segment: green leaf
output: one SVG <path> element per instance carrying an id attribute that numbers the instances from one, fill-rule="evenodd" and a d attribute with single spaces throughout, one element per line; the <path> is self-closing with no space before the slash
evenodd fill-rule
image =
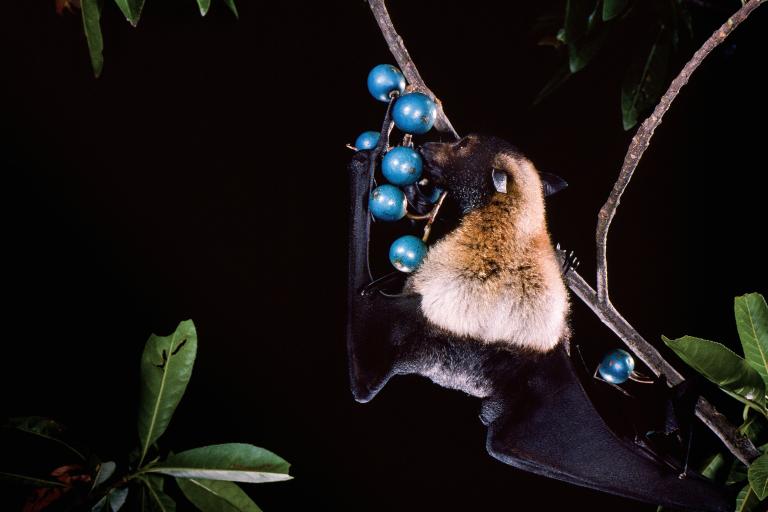
<path id="1" fill-rule="evenodd" d="M 125 503 L 129 492 L 129 487 L 124 487 L 122 488 L 116 489 L 111 493 L 109 495 L 109 502 L 112 512 L 118 512 L 122 507 Z"/>
<path id="2" fill-rule="evenodd" d="M 569 59 L 569 68 L 571 73 L 576 73 L 585 67 L 594 57 L 602 46 L 606 39 L 606 33 L 602 33 L 595 36 L 587 38 L 577 43 L 568 43 Z"/>
<path id="3" fill-rule="evenodd" d="M 27 485 L 37 487 L 66 487 L 68 486 L 58 481 L 41 478 L 25 475 L 16 474 L 12 473 L 0 472 L 0 481 L 7 481 L 19 485 Z"/>
<path id="4" fill-rule="evenodd" d="M 636 125 L 640 116 L 650 109 L 655 106 L 665 89 L 671 52 L 672 40 L 668 30 L 661 26 L 658 34 L 650 49 L 645 52 L 637 54 L 627 70 L 622 84 L 621 101 L 623 124 L 624 129 L 628 130 Z"/>
<path id="5" fill-rule="evenodd" d="M 605 21 L 611 20 L 623 12 L 629 3 L 629 0 L 603 0 L 602 18 L 604 22 Z"/>
<path id="6" fill-rule="evenodd" d="M 91 487 L 91 491 L 108 480 L 114 473 L 116 468 L 116 463 L 113 461 L 108 461 L 100 464 L 97 468 L 95 476 L 93 479 L 93 483 Z"/>
<path id="7" fill-rule="evenodd" d="M 756 408 L 765 415 L 765 386 L 759 374 L 742 358 L 720 343 L 689 336 L 685 336 L 675 340 L 662 336 L 664 341 L 681 359 L 708 379 L 716 384 L 733 397 Z"/>
<path id="8" fill-rule="evenodd" d="M 768 388 L 768 306 L 764 297 L 758 293 L 752 293 L 739 297 L 735 297 L 734 306 L 737 328 L 747 362 L 760 374 L 764 382 Z"/>
<path id="9" fill-rule="evenodd" d="M 141 475 L 139 479 L 142 485 L 142 511 L 169 512 L 175 512 L 176 508 L 175 502 L 164 491 L 164 481 L 162 477 L 151 475 Z"/>
<path id="10" fill-rule="evenodd" d="M 725 482 L 725 485 L 730 485 L 745 482 L 748 477 L 748 468 L 742 463 L 737 459 L 733 463 L 730 470 Z"/>
<path id="11" fill-rule="evenodd" d="M 225 3 L 234 15 L 235 17 L 239 19 L 239 14 L 237 8 L 235 4 L 235 0 L 223 0 L 225 1 Z"/>
<path id="12" fill-rule="evenodd" d="M 206 15 L 210 7 L 211 0 L 197 0 L 202 17 Z"/>
<path id="13" fill-rule="evenodd" d="M 700 472 L 701 475 L 711 480 L 716 481 L 718 475 L 721 471 L 725 464 L 725 456 L 721 453 L 717 453 L 708 459 L 705 463 Z"/>
<path id="14" fill-rule="evenodd" d="M 92 507 L 91 512 L 118 512 L 125 503 L 130 489 L 127 486 L 122 488 L 114 489 L 102 498 Z"/>
<path id="15" fill-rule="evenodd" d="M 100 26 L 101 8 L 98 0 L 81 0 L 81 11 L 84 29 L 87 40 L 91 62 L 95 77 L 99 77 L 103 68 L 103 40 Z"/>
<path id="16" fill-rule="evenodd" d="M 115 0 L 115 2 L 121 10 L 128 21 L 135 27 L 137 25 L 143 9 L 145 0 Z"/>
<path id="17" fill-rule="evenodd" d="M 597 28 L 601 26 L 602 22 L 598 12 L 600 7 L 600 2 L 593 2 L 584 5 L 584 8 L 590 4 L 594 7 L 586 16 L 586 26 L 580 26 L 571 30 L 570 37 L 566 36 L 568 46 L 569 62 L 569 68 L 571 73 L 575 73 L 584 68 L 594 57 L 602 45 L 606 38 L 606 33 L 597 31 Z M 584 13 L 579 12 L 579 19 L 584 19 Z"/>
<path id="18" fill-rule="evenodd" d="M 84 461 L 87 459 L 82 453 L 66 442 L 62 438 L 65 428 L 60 424 L 53 420 L 47 418 L 36 416 L 30 417 L 17 417 L 9 419 L 3 426 L 7 428 L 10 428 L 60 444 Z"/>
<path id="19" fill-rule="evenodd" d="M 757 497 L 755 493 L 749 484 L 748 484 L 740 490 L 736 499 L 736 508 L 735 512 L 751 512 L 756 510 L 760 500 Z"/>
<path id="20" fill-rule="evenodd" d="M 233 482 L 198 479 L 190 479 L 176 478 L 177 484 L 189 501 L 203 512 L 261 512 L 261 510 L 241 488 Z"/>
<path id="21" fill-rule="evenodd" d="M 270 451 L 249 444 L 231 443 L 198 448 L 186 451 L 170 456 L 164 461 L 147 469 L 147 471 L 167 474 L 176 477 L 234 481 L 256 483 L 287 480 L 293 478 L 288 475 L 289 464 L 284 460 Z"/>
<path id="22" fill-rule="evenodd" d="M 738 429 L 739 432 L 747 437 L 754 442 L 758 441 L 765 429 L 763 422 L 760 421 L 758 415 L 747 413 L 747 417 Z M 751 407 L 747 407 L 747 410 L 752 411 Z"/>
<path id="23" fill-rule="evenodd" d="M 573 43 L 577 41 L 586 34 L 590 23 L 592 21 L 591 16 L 595 11 L 597 4 L 596 0 L 568 0 L 566 4 L 564 27 L 564 38 L 566 43 Z"/>
<path id="24" fill-rule="evenodd" d="M 768 454 L 764 454 L 752 462 L 748 471 L 748 477 L 750 485 L 759 499 L 762 500 L 768 497 Z"/>
<path id="25" fill-rule="evenodd" d="M 138 424 L 141 452 L 138 465 L 141 466 L 150 448 L 165 431 L 185 391 L 191 376 L 197 350 L 197 336 L 194 324 L 190 319 L 180 323 L 174 333 L 169 336 L 161 337 L 153 334 L 146 343 L 141 362 L 141 377 L 142 385 Z"/>

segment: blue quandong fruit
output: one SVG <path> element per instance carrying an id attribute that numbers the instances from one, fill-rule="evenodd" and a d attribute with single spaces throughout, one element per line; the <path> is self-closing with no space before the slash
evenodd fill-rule
<path id="1" fill-rule="evenodd" d="M 436 103 L 427 95 L 419 92 L 412 92 L 404 95 L 397 99 L 392 110 L 392 117 L 397 128 L 406 133 L 415 134 L 423 134 L 429 131 L 432 127 L 436 119 L 437 111 Z"/>
<path id="2" fill-rule="evenodd" d="M 427 245 L 419 238 L 412 235 L 405 235 L 395 240 L 390 247 L 389 256 L 390 261 L 395 268 L 400 271 L 410 273 L 417 269 L 425 258 L 427 251 Z"/>
<path id="3" fill-rule="evenodd" d="M 367 80 L 368 89 L 372 96 L 378 100 L 384 102 L 389 102 L 394 95 L 402 94 L 406 85 L 405 79 L 401 71 L 396 67 L 389 64 L 381 64 L 374 67 L 369 73 Z"/>

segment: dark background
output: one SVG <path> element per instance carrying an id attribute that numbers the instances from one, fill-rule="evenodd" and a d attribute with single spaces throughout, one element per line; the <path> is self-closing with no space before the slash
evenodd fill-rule
<path id="1" fill-rule="evenodd" d="M 2 354 L 0 358 L 0 416 L 44 415 L 59 419 L 106 458 L 122 458 L 134 445 L 139 356 L 149 333 L 168 334 L 182 318 L 195 319 L 200 343 L 194 377 L 162 444 L 175 451 L 220 442 L 249 442 L 273 450 L 291 462 L 294 481 L 246 488 L 265 511 L 310 510 L 511 510 L 526 502 L 543 511 L 581 503 L 595 510 L 655 510 L 651 507 L 529 475 L 488 457 L 476 401 L 414 377 L 395 379 L 371 404 L 356 404 L 349 393 L 344 338 L 347 219 L 346 144 L 363 130 L 378 128 L 384 107 L 369 96 L 364 81 L 371 66 L 392 60 L 365 2 L 240 2 L 239 22 L 216 0 L 204 20 L 193 1 L 149 1 L 138 29 L 131 28 L 110 1 L 104 10 L 105 66 L 102 78 L 93 79 L 78 15 L 56 16 L 52 1 L 11 3 L 0 16 L 0 168 L 2 172 Z M 612 228 L 609 250 L 612 300 L 650 341 L 689 334 L 737 344 L 732 311 L 733 296 L 752 291 L 766 292 L 764 191 L 757 183 L 766 173 L 764 72 L 768 8 L 757 11 L 697 72 L 667 115 L 627 192 Z M 528 30 L 541 9 L 540 2 L 392 2 L 390 11 L 426 81 L 441 98 L 459 133 L 490 132 L 515 142 L 543 170 L 562 175 L 572 186 L 549 202 L 552 237 L 582 256 L 581 273 L 593 280 L 595 217 L 617 174 L 631 135 L 621 128 L 618 64 L 629 40 L 612 45 L 594 63 L 536 109 L 530 102 L 560 62 L 552 48 L 538 46 Z M 619 342 L 575 298 L 573 328 L 590 364 Z M 717 11 L 695 10 L 696 46 L 726 17 Z M 738 0 L 718 4 L 735 11 Z"/>

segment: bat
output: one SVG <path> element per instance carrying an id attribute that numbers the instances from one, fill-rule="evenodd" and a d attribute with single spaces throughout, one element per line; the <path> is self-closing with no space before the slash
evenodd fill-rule
<path id="1" fill-rule="evenodd" d="M 454 143 L 426 144 L 421 148 L 429 181 L 447 191 L 458 219 L 429 251 L 421 267 L 407 278 L 401 289 L 393 291 L 391 276 L 374 280 L 370 262 L 371 217 L 367 206 L 376 167 L 373 151 L 358 151 L 348 166 L 351 193 L 347 335 L 347 344 L 352 395 L 359 402 L 369 402 L 394 375 L 419 374 L 446 388 L 457 389 L 481 399 L 480 419 L 487 427 L 486 451 L 493 457 L 513 467 L 550 478 L 649 503 L 690 510 L 731 511 L 734 497 L 725 489 L 671 461 L 667 453 L 653 453 L 653 443 L 623 438 L 611 430 L 596 410 L 582 384 L 588 372 L 573 358 L 567 317 L 569 306 L 562 275 L 544 220 L 544 196 L 564 188 L 565 183 L 555 176 L 539 173 L 528 159 L 502 139 L 472 135 Z"/>

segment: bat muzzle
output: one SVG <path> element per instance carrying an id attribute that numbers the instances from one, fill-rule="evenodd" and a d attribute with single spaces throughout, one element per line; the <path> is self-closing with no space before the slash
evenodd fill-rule
<path id="1" fill-rule="evenodd" d="M 444 180 L 444 171 L 440 163 L 442 159 L 442 148 L 445 144 L 432 142 L 426 143 L 419 148 L 423 161 L 423 176 L 437 186 L 445 185 Z"/>

